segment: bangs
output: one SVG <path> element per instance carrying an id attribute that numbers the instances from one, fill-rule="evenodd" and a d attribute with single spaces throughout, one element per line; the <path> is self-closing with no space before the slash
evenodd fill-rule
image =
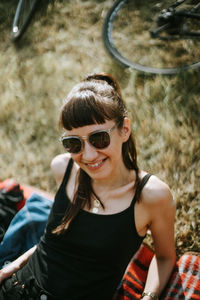
<path id="1" fill-rule="evenodd" d="M 68 130 L 72 130 L 72 128 L 76 128 L 94 124 L 103 124 L 107 120 L 116 119 L 116 113 L 113 107 L 113 101 L 108 98 L 106 102 L 104 97 L 103 101 L 102 98 L 95 95 L 90 91 L 85 91 L 83 92 L 73 96 L 63 107 L 60 118 L 60 125 Z"/>

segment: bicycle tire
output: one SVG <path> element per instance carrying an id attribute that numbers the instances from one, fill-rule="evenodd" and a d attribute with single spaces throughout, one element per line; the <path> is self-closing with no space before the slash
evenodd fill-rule
<path id="1" fill-rule="evenodd" d="M 27 28 L 29 24 L 35 10 L 38 0 L 19 0 L 14 18 L 14 19 L 11 32 L 11 40 L 13 41 L 17 41 L 23 34 Z"/>
<path id="2" fill-rule="evenodd" d="M 154 21 L 155 15 L 154 13 L 151 17 L 152 11 L 148 11 L 151 5 L 155 9 L 158 4 L 158 1 L 141 0 L 117 0 L 109 10 L 104 21 L 102 34 L 105 48 L 110 56 L 113 58 L 123 66 L 142 72 L 152 74 L 171 75 L 192 69 L 196 69 L 200 68 L 200 40 L 197 39 L 180 41 L 167 41 L 159 39 L 156 40 L 147 35 L 147 29 L 145 33 L 143 28 L 140 33 L 139 30 L 139 26 L 143 26 L 144 23 L 147 28 L 147 26 L 151 20 L 151 26 Z M 169 48 L 170 42 L 171 44 L 170 52 L 169 65 L 158 65 L 158 57 L 157 53 L 152 60 L 150 54 L 152 52 L 151 48 L 159 47 L 163 49 L 162 53 L 163 57 L 168 52 L 165 48 L 167 44 Z M 132 49 L 128 56 L 124 55 L 125 47 L 121 45 L 128 46 L 126 33 L 122 29 L 128 27 L 133 29 L 132 35 L 133 41 L 131 44 Z M 188 48 L 190 44 L 195 51 L 195 58 L 193 58 L 191 53 L 187 63 L 187 61 L 181 62 L 181 57 L 174 57 L 175 53 L 184 53 L 184 61 L 187 51 L 191 52 L 191 49 L 184 49 L 183 44 L 184 42 Z M 140 46 L 142 50 L 146 47 L 146 50 L 141 55 L 140 59 L 137 60 L 136 58 L 140 51 Z M 129 14 L 133 17 L 134 16 L 132 28 L 131 27 Z M 175 44 L 179 43 L 181 45 L 177 47 L 176 51 L 172 51 Z M 167 3 L 171 1 L 160 1 L 160 7 Z M 146 14 L 143 15 L 140 11 L 146 9 Z M 146 40 L 140 40 L 143 35 L 145 36 Z M 119 35 L 119 41 L 117 45 L 116 38 Z M 143 19 L 145 15 L 147 16 L 148 21 Z M 135 49 L 137 45 L 137 54 L 134 53 Z M 139 33 L 140 34 L 139 43 L 137 39 Z M 123 34 L 119 34 L 119 27 Z M 123 10 L 124 16 L 122 17 L 121 15 Z M 113 31 L 116 30 L 115 37 Z M 133 13 L 131 14 L 131 9 L 132 7 Z M 146 45 L 148 39 L 148 47 Z M 174 62 L 178 60 L 177 64 Z M 117 20 L 121 18 L 121 21 Z M 134 28 L 134 22 L 136 23 Z M 148 56 L 149 58 L 149 64 L 148 61 Z M 143 46 L 145 42 L 145 47 Z"/>

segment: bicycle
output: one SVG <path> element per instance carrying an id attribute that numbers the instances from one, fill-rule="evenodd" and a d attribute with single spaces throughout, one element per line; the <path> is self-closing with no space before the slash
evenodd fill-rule
<path id="1" fill-rule="evenodd" d="M 200 68 L 200 2 L 193 0 L 186 1 L 180 0 L 174 2 L 167 0 L 163 1 L 153 0 L 117 0 L 110 9 L 107 14 L 103 26 L 103 37 L 105 48 L 111 56 L 125 67 L 152 74 L 170 75 L 191 69 L 196 69 Z"/>
<path id="2" fill-rule="evenodd" d="M 34 12 L 36 8 L 36 3 L 37 5 L 38 0 L 19 0 L 15 14 L 11 32 L 11 40 L 15 42 L 16 41 L 21 37 L 27 28 L 29 24 Z"/>

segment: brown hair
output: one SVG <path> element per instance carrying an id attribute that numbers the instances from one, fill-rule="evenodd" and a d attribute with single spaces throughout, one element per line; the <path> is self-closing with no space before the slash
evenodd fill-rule
<path id="1" fill-rule="evenodd" d="M 113 77 L 105 73 L 100 73 L 98 74 L 88 75 L 84 80 L 75 86 L 67 96 L 62 107 L 59 122 L 60 126 L 68 130 L 88 125 L 97 124 L 102 124 L 107 120 L 114 120 L 118 127 L 118 128 L 122 128 L 124 119 L 128 114 L 126 106 L 122 98 L 120 89 L 118 84 Z M 52 232 L 58 234 L 63 233 L 68 227 L 70 223 L 78 213 L 80 209 L 85 207 L 86 204 L 91 209 L 91 195 L 93 194 L 97 197 L 92 189 L 91 178 L 81 168 L 78 177 L 78 187 L 70 206 L 69 205 L 61 224 Z M 137 156 L 135 144 L 132 133 L 131 134 L 127 142 L 123 143 L 122 150 L 123 161 L 127 169 L 134 169 L 136 173 L 136 186 L 139 182 L 139 177 L 138 175 L 139 169 L 137 165 Z"/>

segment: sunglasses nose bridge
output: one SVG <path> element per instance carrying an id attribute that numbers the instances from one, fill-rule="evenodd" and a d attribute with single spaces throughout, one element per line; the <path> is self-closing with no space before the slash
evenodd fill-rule
<path id="1" fill-rule="evenodd" d="M 84 140 L 88 140 L 88 136 L 81 136 L 81 139 Z"/>
<path id="2" fill-rule="evenodd" d="M 80 140 L 81 142 L 81 152 L 84 151 L 85 147 L 85 141 L 89 140 L 88 139 L 88 137 L 86 136 L 81 136 Z"/>

